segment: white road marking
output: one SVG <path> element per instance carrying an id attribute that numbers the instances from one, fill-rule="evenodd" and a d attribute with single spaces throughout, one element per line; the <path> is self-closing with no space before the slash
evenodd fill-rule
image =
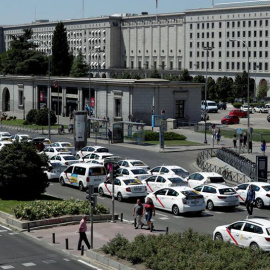
<path id="1" fill-rule="evenodd" d="M 86 262 L 82 260 L 78 260 L 78 262 L 82 262 L 81 263 L 93 268 L 94 269 L 99 270 L 103 270 L 99 268 L 94 266 L 94 265 L 87 263 Z"/>
<path id="2" fill-rule="evenodd" d="M 0 233 L 9 231 L 7 230 L 0 230 Z"/>
<path id="3" fill-rule="evenodd" d="M 18 233 L 9 233 L 9 235 L 16 235 L 20 233 Z"/>
<path id="4" fill-rule="evenodd" d="M 97 198 L 103 200 L 106 198 L 100 197 Z"/>
<path id="5" fill-rule="evenodd" d="M 70 259 L 66 258 L 62 259 L 65 261 L 72 261 Z"/>
<path id="6" fill-rule="evenodd" d="M 123 219 L 123 221 L 129 223 L 133 223 L 134 221 L 135 220 L 130 221 L 130 220 Z"/>
<path id="7" fill-rule="evenodd" d="M 162 217 L 158 219 L 162 220 L 166 220 L 170 218 L 168 217 Z"/>
<path id="8" fill-rule="evenodd" d="M 185 217 L 181 216 L 173 216 L 173 217 L 178 219 L 183 218 Z"/>
<path id="9" fill-rule="evenodd" d="M 1 227 L 7 230 L 11 231 L 11 229 L 5 226 L 1 225 L 0 226 Z"/>
<path id="10" fill-rule="evenodd" d="M 157 213 L 156 214 L 156 215 L 165 216 L 163 217 L 168 217 L 168 216 L 163 214 Z"/>
<path id="11" fill-rule="evenodd" d="M 13 269 L 14 267 L 10 265 L 4 265 L 6 266 L 1 266 L 2 269 Z"/>
<path id="12" fill-rule="evenodd" d="M 22 265 L 26 267 L 34 266 L 37 265 L 31 262 L 29 263 L 23 263 Z"/>

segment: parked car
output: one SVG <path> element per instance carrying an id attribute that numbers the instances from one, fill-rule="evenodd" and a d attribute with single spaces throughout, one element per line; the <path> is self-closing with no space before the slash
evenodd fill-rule
<path id="1" fill-rule="evenodd" d="M 239 117 L 235 115 L 227 115 L 221 119 L 221 124 L 239 124 L 240 122 Z"/>
<path id="2" fill-rule="evenodd" d="M 227 109 L 227 105 L 226 102 L 222 102 L 217 104 L 218 108 L 218 109 L 225 110 Z"/>
<path id="3" fill-rule="evenodd" d="M 188 182 L 188 186 L 192 188 L 205 184 L 210 184 L 208 183 L 217 184 L 225 184 L 225 182 L 224 178 L 220 174 L 213 172 L 195 172 L 184 179 Z"/>
<path id="4" fill-rule="evenodd" d="M 176 217 L 180 213 L 193 212 L 197 212 L 199 213 L 205 210 L 205 201 L 202 195 L 197 192 L 189 187 L 181 186 L 165 188 L 160 189 L 155 192 L 148 194 L 147 197 L 151 198 L 155 207 L 164 210 L 172 212 Z"/>
<path id="5" fill-rule="evenodd" d="M 269 207 L 270 205 L 270 184 L 263 182 L 252 182 L 250 183 L 246 183 L 240 184 L 235 187 L 235 189 L 238 194 L 240 203 L 244 203 L 246 202 L 247 194 L 249 186 L 250 184 L 255 193 L 255 204 L 257 208 Z"/>
<path id="6" fill-rule="evenodd" d="M 189 172 L 183 168 L 179 166 L 173 165 L 161 165 L 163 166 L 159 166 L 155 167 L 148 171 L 150 174 L 155 175 L 161 174 L 164 175 L 172 175 L 172 176 L 176 175 L 182 178 L 186 178 L 189 174 Z"/>
<path id="7" fill-rule="evenodd" d="M 266 103 L 264 106 L 267 108 L 270 108 L 270 103 Z"/>
<path id="8" fill-rule="evenodd" d="M 56 155 L 51 157 L 49 161 L 51 164 L 56 163 L 60 163 L 64 166 L 67 166 L 75 163 L 79 163 L 79 161 L 74 155 L 66 154 L 62 154 L 60 155 Z"/>
<path id="9" fill-rule="evenodd" d="M 204 110 L 206 109 L 208 112 L 213 112 L 217 113 L 218 111 L 218 107 L 216 103 L 216 102 L 208 100 L 207 99 L 205 104 L 205 100 L 202 100 L 201 103 L 201 109 Z"/>
<path id="10" fill-rule="evenodd" d="M 234 116 L 238 116 L 240 119 L 240 117 L 242 118 L 246 118 L 247 116 L 247 111 L 245 111 L 238 109 L 234 109 L 230 111 L 228 115 Z"/>
<path id="11" fill-rule="evenodd" d="M 32 141 L 32 138 L 27 134 L 16 134 L 13 139 L 13 141 L 24 142 L 28 142 Z"/>
<path id="12" fill-rule="evenodd" d="M 142 184 L 138 179 L 134 178 L 129 178 L 121 176 L 118 176 L 114 181 L 114 197 L 117 197 L 117 200 L 121 202 L 123 199 L 136 198 L 141 198 L 143 201 L 147 194 L 147 190 L 146 185 Z M 99 184 L 98 189 L 99 195 L 101 196 L 105 195 L 112 196 L 112 183 L 109 178 L 108 180 L 103 183 Z"/>
<path id="13" fill-rule="evenodd" d="M 76 153 L 76 157 L 79 159 L 82 158 L 87 155 L 93 153 L 107 153 L 109 152 L 108 148 L 106 148 L 102 146 L 86 146 L 84 147 Z"/>
<path id="14" fill-rule="evenodd" d="M 239 205 L 238 195 L 234 189 L 234 188 L 221 184 L 204 184 L 206 185 L 201 185 L 194 188 L 197 191 L 204 196 L 206 204 L 206 208 L 211 211 L 216 207 L 229 207 L 233 209 L 237 206 Z"/>
<path id="15" fill-rule="evenodd" d="M 147 178 L 141 181 L 144 184 L 146 184 L 148 193 L 154 192 L 162 188 L 168 187 L 179 186 L 187 186 L 187 182 L 185 181 L 180 177 L 176 175 L 167 175 L 161 174 L 163 175 L 154 175 Z"/>
<path id="16" fill-rule="evenodd" d="M 270 220 L 262 218 L 251 218 L 248 219 L 237 221 L 231 224 L 219 226 L 214 230 L 213 235 L 213 239 L 216 240 L 227 241 L 231 243 L 240 247 L 249 247 L 254 250 L 258 250 L 260 249 L 266 251 L 270 251 Z"/>
<path id="17" fill-rule="evenodd" d="M 99 163 L 104 165 L 104 160 L 109 157 L 111 157 L 114 155 L 112 154 L 107 152 L 103 152 L 97 153 L 99 152 L 95 152 L 88 154 L 79 159 L 81 163 L 82 162 L 86 162 L 90 160 L 95 160 L 99 162 Z M 76 156 L 77 158 L 77 155 Z"/>
<path id="18" fill-rule="evenodd" d="M 247 112 L 248 110 L 248 106 L 249 108 L 249 112 L 252 113 L 253 113 L 252 107 L 245 104 L 241 106 L 240 109 Z"/>
<path id="19" fill-rule="evenodd" d="M 43 171 L 46 173 L 49 180 L 54 179 L 59 179 L 60 175 L 67 167 L 68 166 L 61 164 L 63 163 L 57 162 L 53 163 L 50 163 L 47 170 Z"/>
<path id="20" fill-rule="evenodd" d="M 267 117 L 267 121 L 270 122 L 270 113 Z"/>
<path id="21" fill-rule="evenodd" d="M 120 168 L 117 170 L 119 175 L 127 177 L 133 177 L 139 179 L 141 182 L 144 179 L 148 178 L 151 174 L 149 173 L 144 169 L 140 167 L 133 167 L 129 168 Z"/>
<path id="22" fill-rule="evenodd" d="M 12 144 L 12 142 L 10 141 L 0 141 L 0 149 L 1 151 L 4 146 Z"/>
<path id="23" fill-rule="evenodd" d="M 54 156 L 54 155 L 63 154 L 71 154 L 71 152 L 69 152 L 66 148 L 58 147 L 48 147 L 43 150 L 45 151 L 40 152 L 40 154 L 44 153 L 45 154 L 50 158 Z"/>
<path id="24" fill-rule="evenodd" d="M 253 108 L 254 112 L 264 113 L 268 113 L 268 108 L 264 106 L 260 105 L 258 105 Z"/>
<path id="25" fill-rule="evenodd" d="M 141 160 L 129 159 L 124 159 L 126 160 L 121 160 L 117 162 L 118 166 L 123 168 L 126 167 L 138 167 L 143 168 L 149 170 L 150 168 L 149 166 L 142 161 Z"/>

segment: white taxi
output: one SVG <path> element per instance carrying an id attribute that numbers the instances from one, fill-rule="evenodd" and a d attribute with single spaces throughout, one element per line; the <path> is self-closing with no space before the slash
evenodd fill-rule
<path id="1" fill-rule="evenodd" d="M 217 226 L 213 233 L 213 239 L 218 240 L 231 242 L 231 243 L 240 247 L 249 247 L 255 250 L 261 249 L 265 251 L 270 251 L 270 220 L 268 219 L 256 217 L 257 218 L 252 218 L 244 220 L 238 221 L 228 225 Z"/>
<path id="2" fill-rule="evenodd" d="M 63 154 L 59 155 L 56 155 L 52 157 L 51 158 L 49 161 L 51 164 L 56 163 L 60 163 L 64 166 L 67 166 L 75 163 L 79 163 L 79 160 L 73 155 L 67 154 L 69 155 Z"/>
<path id="3" fill-rule="evenodd" d="M 13 143 L 9 141 L 0 141 L 0 151 L 4 146 L 9 145 L 11 145 Z"/>
<path id="4" fill-rule="evenodd" d="M 47 147 L 49 148 L 45 148 L 44 151 L 43 151 L 38 154 L 42 154 L 43 153 L 47 155 L 49 159 L 50 158 L 54 156 L 54 155 L 65 154 L 71 154 L 71 152 L 69 152 L 66 148 L 58 147 Z"/>
<path id="5" fill-rule="evenodd" d="M 48 178 L 48 180 L 55 179 L 59 179 L 60 175 L 67 167 L 68 166 L 61 164 L 63 163 L 57 162 L 59 163 L 54 162 L 56 163 L 49 164 L 48 169 L 44 171 L 46 174 Z"/>
<path id="6" fill-rule="evenodd" d="M 145 185 L 141 183 L 138 179 L 134 178 L 129 178 L 121 176 L 119 176 L 114 180 L 114 197 L 118 197 L 117 198 L 120 203 L 123 199 L 136 198 L 140 198 L 144 199 L 147 194 L 147 189 Z M 98 191 L 100 196 L 106 195 L 111 196 L 113 196 L 112 193 L 112 183 L 109 178 L 108 180 L 103 183 L 99 184 Z"/>
<path id="7" fill-rule="evenodd" d="M 166 210 L 171 212 L 175 215 L 179 215 L 179 213 L 195 212 L 200 213 L 205 210 L 205 204 L 204 197 L 196 191 L 188 187 L 182 186 L 178 186 L 180 187 L 176 187 L 164 188 L 160 189 L 155 192 L 151 193 L 146 196 L 151 198 L 154 204 L 155 208 L 160 208 L 158 209 Z"/>
<path id="8" fill-rule="evenodd" d="M 155 167 L 148 171 L 150 173 L 153 175 L 163 174 L 170 175 L 177 175 L 183 178 L 186 178 L 189 174 L 189 172 L 183 168 L 179 166 L 173 165 L 161 165 L 163 166 L 159 166 Z"/>
<path id="9" fill-rule="evenodd" d="M 109 152 L 108 148 L 107 148 L 100 146 L 86 146 L 81 149 L 82 150 L 77 151 L 76 156 L 78 159 L 82 158 L 87 155 L 91 153 L 107 153 Z"/>
<path id="10" fill-rule="evenodd" d="M 161 174 L 163 175 L 154 175 L 147 178 L 143 180 L 142 181 L 143 184 L 146 184 L 148 193 L 154 192 L 162 188 L 176 186 L 187 186 L 187 182 L 182 179 L 182 178 L 176 175 L 165 175 Z"/>
<path id="11" fill-rule="evenodd" d="M 225 184 L 225 182 L 224 178 L 220 174 L 213 172 L 197 172 L 193 173 L 184 179 L 188 182 L 188 186 L 192 188 L 193 188 L 200 185 L 212 183 L 212 184 L 214 183 Z"/>
<path id="12" fill-rule="evenodd" d="M 118 174 L 122 176 L 136 178 L 140 180 L 138 181 L 142 181 L 142 180 L 147 178 L 151 175 L 144 169 L 139 167 L 134 167 L 130 168 L 120 168 L 117 170 Z"/>
<path id="13" fill-rule="evenodd" d="M 138 167 L 143 168 L 147 170 L 151 169 L 150 168 L 149 166 L 142 161 L 141 160 L 129 159 L 124 159 L 126 160 L 121 160 L 117 162 L 118 166 L 122 168 L 127 167 L 125 168 Z"/>
<path id="14" fill-rule="evenodd" d="M 216 207 L 229 207 L 232 209 L 239 205 L 238 195 L 234 189 L 234 188 L 221 184 L 206 184 L 193 188 L 197 191 L 204 196 L 206 204 L 206 208 L 211 211 Z"/>
<path id="15" fill-rule="evenodd" d="M 104 160 L 109 157 L 113 156 L 113 154 L 106 152 L 102 153 L 91 153 L 79 159 L 80 162 L 88 162 L 90 160 L 95 160 L 99 162 L 100 164 L 104 165 Z"/>
<path id="16" fill-rule="evenodd" d="M 239 201 L 240 203 L 244 203 L 246 202 L 247 194 L 249 187 L 250 184 L 252 188 L 255 192 L 255 203 L 256 207 L 260 209 L 264 207 L 264 206 L 269 207 L 270 205 L 270 184 L 265 182 L 250 182 L 252 183 L 247 183 L 239 184 L 238 186 L 234 187 L 239 197 Z"/>

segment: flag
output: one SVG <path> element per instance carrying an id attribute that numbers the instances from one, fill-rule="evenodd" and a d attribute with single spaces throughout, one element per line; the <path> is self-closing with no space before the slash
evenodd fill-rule
<path id="1" fill-rule="evenodd" d="M 156 8 L 158 8 L 158 0 L 156 0 Z"/>

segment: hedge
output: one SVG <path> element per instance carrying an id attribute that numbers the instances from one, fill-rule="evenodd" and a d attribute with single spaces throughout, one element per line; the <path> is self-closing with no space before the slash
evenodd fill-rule
<path id="1" fill-rule="evenodd" d="M 173 132 L 165 132 L 164 135 L 164 139 L 167 140 L 186 140 L 186 137 L 184 135 Z M 145 131 L 145 141 L 158 141 L 159 139 L 159 132 L 149 131 Z M 136 137 L 136 133 L 135 133 L 132 135 Z"/>
<path id="2" fill-rule="evenodd" d="M 217 241 L 213 241 L 211 237 L 193 232 L 191 228 L 183 233 L 174 233 L 155 235 L 138 235 L 131 243 L 124 237 L 119 234 L 106 245 L 102 247 L 103 252 L 119 258 L 127 260 L 134 264 L 143 264 L 147 267 L 154 270 L 189 269 L 233 270 L 234 269 L 269 269 L 270 261 L 269 254 L 261 251 L 254 251 L 250 249 L 237 247 L 227 242 Z"/>

